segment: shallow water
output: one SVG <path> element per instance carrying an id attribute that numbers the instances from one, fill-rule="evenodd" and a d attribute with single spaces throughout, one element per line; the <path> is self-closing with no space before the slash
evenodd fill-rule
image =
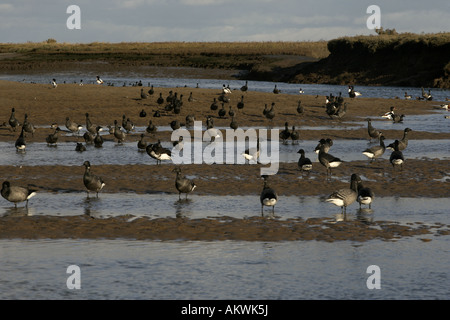
<path id="1" fill-rule="evenodd" d="M 204 79 L 152 77 L 153 78 L 144 77 L 138 74 L 120 74 L 111 73 L 102 75 L 102 79 L 108 84 L 120 87 L 124 85 L 129 86 L 141 80 L 145 88 L 149 84 L 158 87 L 168 88 L 179 87 L 189 87 L 194 88 L 198 85 L 201 88 L 221 90 L 223 84 L 229 85 L 232 90 L 238 90 L 246 81 L 238 80 Z M 348 86 L 342 85 L 312 84 L 294 84 L 278 82 L 256 81 L 248 81 L 248 86 L 250 91 L 271 92 L 276 84 L 282 93 L 298 95 L 301 87 L 306 95 L 337 95 L 342 91 L 343 97 L 347 97 Z M 52 74 L 34 74 L 30 75 L 22 74 L 0 75 L 0 80 L 6 80 L 23 82 L 46 83 L 50 84 L 53 78 L 56 78 L 58 83 L 79 83 L 80 79 L 84 79 L 84 83 L 95 83 L 97 74 L 80 74 L 77 70 L 72 72 Z M 421 88 L 407 87 L 365 86 L 355 86 L 355 90 L 361 92 L 363 97 L 369 98 L 373 97 L 380 98 L 387 98 L 391 99 L 396 97 L 403 98 L 405 91 L 414 97 L 421 96 Z M 433 101 L 443 101 L 450 96 L 450 90 L 446 89 L 429 88 L 424 88 L 426 92 L 430 89 L 433 96 Z"/>
<path id="2" fill-rule="evenodd" d="M 188 199 L 184 196 L 179 200 L 178 193 L 170 194 L 156 192 L 152 194 L 118 193 L 100 193 L 98 199 L 92 192 L 88 199 L 86 192 L 54 193 L 39 192 L 36 196 L 30 199 L 28 209 L 22 204 L 16 208 L 10 203 L 3 199 L 0 204 L 0 216 L 7 215 L 34 215 L 69 216 L 85 214 L 95 218 L 105 218 L 129 215 L 131 219 L 142 217 L 155 218 L 178 217 L 186 217 L 191 219 L 204 218 L 217 218 L 227 216 L 238 218 L 246 218 L 261 215 L 261 208 L 258 196 L 251 195 L 245 196 L 222 196 L 189 194 Z M 355 203 L 347 208 L 347 219 L 378 220 L 389 220 L 401 223 L 415 222 L 432 223 L 450 223 L 448 212 L 450 205 L 450 198 L 419 198 L 397 197 L 377 197 L 372 205 L 371 211 L 365 205 L 359 211 L 359 204 Z M 332 217 L 338 220 L 342 218 L 340 208 L 326 202 L 320 197 L 301 196 L 301 189 L 298 196 L 281 196 L 275 208 L 275 218 L 282 220 L 296 218 L 313 218 Z M 264 215 L 270 216 L 271 209 L 264 207 Z"/>

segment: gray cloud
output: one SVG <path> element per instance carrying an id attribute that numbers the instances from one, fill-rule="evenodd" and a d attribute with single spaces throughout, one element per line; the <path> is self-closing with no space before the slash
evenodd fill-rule
<path id="1" fill-rule="evenodd" d="M 369 16 L 366 12 L 367 7 L 372 4 L 380 5 L 382 27 L 395 29 L 400 32 L 450 32 L 450 4 L 443 0 L 432 0 L 425 3 L 418 0 L 404 2 L 379 0 L 378 3 L 352 0 L 341 1 L 321 0 L 308 0 L 304 1 L 292 0 L 170 0 L 166 1 L 152 0 L 115 0 L 111 1 L 101 0 L 92 1 L 84 0 L 63 0 L 58 2 L 47 0 L 0 1 L 0 42 L 15 42 L 38 41 L 54 38 L 61 42 L 91 42 L 96 41 L 111 42 L 134 41 L 276 41 L 280 40 L 291 41 L 326 40 L 342 36 L 375 33 L 366 27 L 366 21 Z M 65 11 L 70 4 L 77 4 L 81 10 L 81 30 L 67 30 L 66 21 L 69 16 Z"/>

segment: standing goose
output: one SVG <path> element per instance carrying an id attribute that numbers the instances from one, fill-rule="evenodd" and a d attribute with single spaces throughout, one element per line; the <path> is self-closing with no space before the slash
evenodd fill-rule
<path id="1" fill-rule="evenodd" d="M 277 85 L 275 85 L 273 91 L 274 94 L 279 94 L 281 92 L 277 87 Z"/>
<path id="2" fill-rule="evenodd" d="M 368 123 L 368 133 L 370 138 L 369 141 L 372 141 L 372 139 L 379 139 L 379 138 L 382 134 L 381 132 L 373 127 L 371 123 L 371 119 L 369 118 L 366 119 L 366 120 Z"/>
<path id="3" fill-rule="evenodd" d="M 91 133 L 88 131 L 86 131 L 83 135 L 83 137 L 85 141 L 86 144 L 93 144 L 95 136 Z"/>
<path id="4" fill-rule="evenodd" d="M 145 93 L 143 88 L 141 88 L 141 90 L 140 95 L 141 99 L 146 99 L 148 98 L 148 94 Z"/>
<path id="5" fill-rule="evenodd" d="M 104 141 L 100 134 L 101 128 L 101 126 L 97 126 L 96 129 L 96 134 L 93 141 L 96 148 L 101 148 L 103 144 Z"/>
<path id="6" fill-rule="evenodd" d="M 222 107 L 223 108 L 219 109 L 218 114 L 220 118 L 224 118 L 226 114 L 226 109 L 225 111 L 224 103 L 222 103 Z"/>
<path id="7" fill-rule="evenodd" d="M 18 120 L 16 119 L 15 114 L 15 108 L 12 108 L 9 120 L 9 124 L 14 132 L 16 129 L 20 124 Z"/>
<path id="8" fill-rule="evenodd" d="M 195 116 L 191 114 L 187 114 L 189 115 L 186 115 L 185 119 L 186 127 L 192 128 L 194 125 L 195 120 Z"/>
<path id="9" fill-rule="evenodd" d="M 89 193 L 90 191 L 95 192 L 98 198 L 98 193 L 105 185 L 104 181 L 99 177 L 98 176 L 91 173 L 91 165 L 89 161 L 85 161 L 82 166 L 85 166 L 85 172 L 83 178 L 83 182 L 87 190 L 87 195 L 89 198 Z"/>
<path id="10" fill-rule="evenodd" d="M 154 87 L 155 86 L 151 85 L 149 91 L 148 89 L 148 94 L 151 95 L 155 94 L 154 93 Z"/>
<path id="11" fill-rule="evenodd" d="M 147 114 L 145 110 L 143 109 L 142 109 L 139 114 L 139 117 L 144 118 L 148 115 Z"/>
<path id="12" fill-rule="evenodd" d="M 26 201 L 26 207 L 28 207 L 28 202 L 30 198 L 36 195 L 37 190 L 32 189 L 27 187 L 13 186 L 12 187 L 9 181 L 4 181 L 2 185 L 1 194 L 3 198 L 10 202 L 13 202 L 16 208 L 17 208 L 17 203 Z"/>
<path id="13" fill-rule="evenodd" d="M 228 115 L 231 117 L 233 117 L 235 114 L 234 109 L 233 111 L 231 104 L 229 107 Z"/>
<path id="14" fill-rule="evenodd" d="M 185 193 L 186 195 L 186 201 L 187 199 L 188 193 L 192 192 L 196 187 L 196 184 L 191 180 L 181 175 L 181 169 L 178 167 L 172 170 L 174 171 L 172 172 L 176 172 L 176 176 L 175 185 L 179 193 L 179 200 L 181 200 L 181 193 Z"/>
<path id="15" fill-rule="evenodd" d="M 326 168 L 327 172 L 327 180 L 329 176 L 331 179 L 331 168 L 335 168 L 339 166 L 343 161 L 340 159 L 324 151 L 326 146 L 322 145 L 319 150 L 318 158 L 320 163 Z"/>
<path id="16" fill-rule="evenodd" d="M 238 101 L 237 105 L 237 109 L 240 110 L 244 108 L 244 97 L 242 94 L 241 99 L 242 100 Z"/>
<path id="17" fill-rule="evenodd" d="M 243 92 L 246 92 L 248 89 L 248 81 L 245 81 L 245 85 L 244 85 L 239 89 Z"/>
<path id="18" fill-rule="evenodd" d="M 25 133 L 31 133 L 32 136 L 34 136 L 35 128 L 33 124 L 28 121 L 28 115 L 26 114 L 25 113 L 23 125 Z"/>
<path id="19" fill-rule="evenodd" d="M 46 141 L 49 146 L 54 145 L 56 146 L 59 136 L 59 132 L 62 130 L 58 127 L 56 127 L 53 133 L 49 134 L 46 138 Z"/>
<path id="20" fill-rule="evenodd" d="M 298 144 L 299 134 L 299 133 L 295 128 L 295 126 L 292 126 L 292 130 L 290 134 L 290 137 L 292 141 L 292 144 Z"/>
<path id="21" fill-rule="evenodd" d="M 152 120 L 149 120 L 149 123 L 147 127 L 146 128 L 146 132 L 152 134 L 156 132 L 157 131 L 157 127 L 152 123 Z"/>
<path id="22" fill-rule="evenodd" d="M 141 134 L 141 137 L 139 141 L 138 139 L 137 146 L 139 151 L 145 151 L 147 146 L 147 142 L 145 142 L 145 135 L 143 134 Z"/>
<path id="23" fill-rule="evenodd" d="M 232 120 L 230 124 L 230 128 L 234 129 L 235 131 L 238 127 L 238 125 L 236 121 L 235 120 L 234 114 L 232 117 Z"/>
<path id="24" fill-rule="evenodd" d="M 350 184 L 350 188 L 344 188 L 337 190 L 330 195 L 325 201 L 333 204 L 337 206 L 341 207 L 342 213 L 346 213 L 346 208 L 357 200 L 358 194 L 358 182 L 360 179 L 357 174 L 352 174 Z"/>
<path id="25" fill-rule="evenodd" d="M 83 152 L 86 151 L 86 147 L 81 143 L 77 142 L 76 144 L 75 151 L 79 152 Z"/>
<path id="26" fill-rule="evenodd" d="M 382 156 L 384 153 L 386 149 L 384 142 L 385 138 L 384 136 L 380 136 L 380 145 L 374 146 L 363 151 L 362 154 L 363 154 L 373 161 Z"/>
<path id="27" fill-rule="evenodd" d="M 72 132 L 72 134 L 76 133 L 78 135 L 80 130 L 82 129 L 82 126 L 77 124 L 68 117 L 66 117 L 66 120 L 65 125 L 67 129 L 71 132 Z"/>
<path id="28" fill-rule="evenodd" d="M 219 108 L 218 107 L 217 99 L 214 97 L 213 101 L 210 106 L 210 110 L 215 111 Z"/>
<path id="29" fill-rule="evenodd" d="M 304 112 L 304 106 L 303 108 L 301 100 L 299 100 L 297 105 L 297 109 L 296 109 L 298 114 L 303 114 Z"/>
<path id="30" fill-rule="evenodd" d="M 298 161 L 298 167 L 302 172 L 302 173 L 306 171 L 309 173 L 312 169 L 312 163 L 310 159 L 305 157 L 305 153 L 304 149 L 300 149 L 297 153 L 301 154 L 300 155 L 300 157 Z"/>
<path id="31" fill-rule="evenodd" d="M 395 140 L 394 145 L 394 150 L 391 154 L 390 158 L 390 162 L 392 165 L 395 172 L 396 168 L 396 167 L 400 167 L 401 171 L 403 168 L 403 164 L 405 160 L 403 154 L 399 149 L 399 141 L 397 140 Z"/>
<path id="32" fill-rule="evenodd" d="M 333 140 L 331 138 L 323 139 L 323 138 L 319 140 L 319 144 L 315 147 L 315 152 L 318 154 L 321 148 L 323 148 L 324 152 L 328 153 L 329 151 L 329 150 L 333 144 Z"/>
<path id="33" fill-rule="evenodd" d="M 408 128 L 406 128 L 405 127 L 403 136 L 401 140 L 399 140 L 398 147 L 399 151 L 401 151 L 405 150 L 408 145 L 408 132 L 412 131 L 412 129 Z M 392 150 L 394 150 L 394 143 L 390 143 L 386 148 Z"/>
<path id="34" fill-rule="evenodd" d="M 22 126 L 22 129 L 20 134 L 15 143 L 16 152 L 17 151 L 25 151 L 26 145 L 25 139 L 24 136 L 24 126 Z"/>
<path id="35" fill-rule="evenodd" d="M 92 123 L 89 116 L 89 113 L 85 113 L 86 123 L 86 130 L 90 132 L 91 134 L 95 135 L 97 130 L 96 128 L 97 126 Z"/>
<path id="36" fill-rule="evenodd" d="M 279 135 L 280 138 L 283 142 L 283 144 L 287 144 L 287 140 L 290 138 L 291 134 L 291 133 L 288 127 L 288 122 L 285 122 L 285 129 L 280 132 Z"/>
<path id="37" fill-rule="evenodd" d="M 160 93 L 158 99 L 157 98 L 157 103 L 158 105 L 162 105 L 164 103 L 164 99 L 162 95 L 162 93 Z"/>
<path id="38" fill-rule="evenodd" d="M 276 104 L 273 102 L 272 101 L 271 108 L 266 111 L 265 116 L 265 117 L 271 121 L 272 121 L 275 116 L 274 105 Z"/>
<path id="39" fill-rule="evenodd" d="M 158 142 L 154 144 L 148 144 L 146 148 L 146 151 L 149 156 L 157 160 L 157 165 L 159 165 L 160 164 L 162 160 L 171 160 L 171 151 L 168 149 L 161 146 L 160 140 L 158 140 Z"/>
<path id="40" fill-rule="evenodd" d="M 357 200 L 359 203 L 361 209 L 361 205 L 368 205 L 370 210 L 371 208 L 371 204 L 374 200 L 375 196 L 372 190 L 368 187 L 364 187 L 364 186 L 361 179 L 359 179 L 357 188 L 358 192 Z"/>
<path id="41" fill-rule="evenodd" d="M 261 209 L 261 214 L 263 217 L 263 210 L 264 206 L 267 206 L 272 207 L 272 216 L 274 213 L 274 208 L 278 200 L 278 196 L 275 190 L 268 185 L 268 177 L 267 175 L 263 175 L 264 183 L 263 189 L 260 195 Z"/>
<path id="42" fill-rule="evenodd" d="M 124 142 L 124 141 L 126 137 L 126 133 L 122 131 L 118 125 L 118 121 L 116 119 L 114 122 L 114 136 L 118 141 L 119 144 Z"/>

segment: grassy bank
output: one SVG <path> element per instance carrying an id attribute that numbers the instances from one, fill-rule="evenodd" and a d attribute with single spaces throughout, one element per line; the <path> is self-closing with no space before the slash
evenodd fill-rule
<path id="1" fill-rule="evenodd" d="M 407 34 L 345 37 L 329 41 L 328 46 L 330 53 L 328 57 L 306 68 L 292 79 L 293 82 L 318 82 L 340 84 L 357 83 L 361 84 L 384 85 L 416 86 L 450 88 L 450 33 L 426 34 Z"/>

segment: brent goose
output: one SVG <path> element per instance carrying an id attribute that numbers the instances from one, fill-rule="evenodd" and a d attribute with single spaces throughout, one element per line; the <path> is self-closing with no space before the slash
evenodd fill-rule
<path id="1" fill-rule="evenodd" d="M 91 134 L 95 135 L 97 131 L 97 126 L 92 123 L 89 116 L 89 113 L 85 113 L 86 123 L 86 130 L 90 132 Z"/>
<path id="2" fill-rule="evenodd" d="M 368 205 L 370 210 L 371 204 L 373 201 L 375 197 L 374 192 L 368 187 L 364 187 L 362 181 L 358 176 L 358 183 L 357 187 L 358 193 L 357 200 L 359 203 L 361 209 L 361 205 Z"/>
<path id="3" fill-rule="evenodd" d="M 145 151 L 147 146 L 147 142 L 145 142 L 145 135 L 143 134 L 141 134 L 141 137 L 139 141 L 138 139 L 137 146 L 139 151 Z"/>
<path id="4" fill-rule="evenodd" d="M 320 139 L 318 145 L 316 146 L 314 151 L 318 154 L 321 148 L 323 147 L 324 152 L 328 153 L 329 150 L 333 144 L 333 140 L 331 138 L 323 139 L 324 138 Z"/>
<path id="5" fill-rule="evenodd" d="M 146 117 L 147 114 L 144 109 L 142 109 L 139 114 L 139 117 L 143 118 Z"/>
<path id="6" fill-rule="evenodd" d="M 243 85 L 240 89 L 241 91 L 246 92 L 248 89 L 248 81 L 245 81 L 245 85 Z"/>
<path id="7" fill-rule="evenodd" d="M 326 146 L 322 145 L 319 150 L 318 157 L 320 163 L 326 168 L 327 172 L 327 180 L 329 176 L 331 179 L 331 168 L 335 168 L 339 166 L 343 161 L 340 159 L 324 151 L 325 147 Z"/>
<path id="8" fill-rule="evenodd" d="M 72 134 L 75 133 L 78 135 L 80 130 L 82 129 L 82 126 L 77 124 L 68 117 L 66 117 L 65 127 L 66 125 L 66 127 Z"/>
<path id="9" fill-rule="evenodd" d="M 265 117 L 270 120 L 274 120 L 273 119 L 275 116 L 274 106 L 275 104 L 276 103 L 272 102 L 270 110 L 269 108 L 265 114 Z"/>
<path id="10" fill-rule="evenodd" d="M 141 88 L 141 90 L 140 95 L 141 99 L 146 99 L 148 98 L 148 94 L 145 93 L 143 88 Z"/>
<path id="11" fill-rule="evenodd" d="M 188 98 L 188 102 L 192 102 L 197 100 L 193 98 L 193 94 L 191 91 L 190 94 Z"/>
<path id="12" fill-rule="evenodd" d="M 154 93 L 154 87 L 152 84 L 150 88 L 148 91 L 148 93 L 149 95 L 153 95 Z"/>
<path id="13" fill-rule="evenodd" d="M 295 126 L 292 126 L 292 130 L 290 134 L 290 137 L 292 141 L 292 144 L 298 144 L 299 134 L 299 133 L 295 128 Z"/>
<path id="14" fill-rule="evenodd" d="M 399 151 L 403 151 L 408 145 L 408 132 L 412 131 L 412 129 L 408 128 L 406 128 L 405 127 L 403 136 L 401 140 L 399 140 L 398 147 Z M 392 150 L 394 150 L 394 143 L 390 143 L 386 148 Z"/>
<path id="15" fill-rule="evenodd" d="M 406 116 L 404 114 L 400 115 L 394 114 L 392 117 L 393 123 L 399 123 L 403 122 L 403 118 Z"/>
<path id="16" fill-rule="evenodd" d="M 174 120 L 169 123 L 169 124 L 172 129 L 172 130 L 176 130 L 181 128 L 181 126 L 185 125 L 181 123 L 178 120 Z"/>
<path id="17" fill-rule="evenodd" d="M 234 114 L 232 117 L 232 120 L 230 124 L 230 128 L 234 129 L 235 131 L 238 127 L 238 125 L 236 121 L 235 120 Z"/>
<path id="18" fill-rule="evenodd" d="M 183 140 L 184 140 L 183 136 L 180 136 L 178 140 L 179 141 L 174 141 L 173 143 L 173 147 L 178 150 L 182 150 L 184 146 L 184 144 Z"/>
<path id="19" fill-rule="evenodd" d="M 214 97 L 213 101 L 210 106 L 210 108 L 213 112 L 214 111 L 218 109 L 218 106 L 217 99 Z"/>
<path id="20" fill-rule="evenodd" d="M 89 191 L 96 192 L 97 197 L 98 197 L 98 193 L 105 185 L 103 179 L 98 176 L 91 173 L 91 165 L 89 161 L 86 161 L 82 164 L 85 168 L 85 172 L 83 178 L 83 182 L 87 190 L 87 195 L 89 198 Z"/>
<path id="21" fill-rule="evenodd" d="M 299 100 L 297 106 L 297 113 L 299 114 L 303 114 L 304 112 L 304 107 L 302 105 L 301 100 Z"/>
<path id="22" fill-rule="evenodd" d="M 171 151 L 168 149 L 161 146 L 160 140 L 158 140 L 158 142 L 154 144 L 148 144 L 146 148 L 146 151 L 149 156 L 157 160 L 157 165 L 159 165 L 160 164 L 162 160 L 171 160 Z"/>
<path id="23" fill-rule="evenodd" d="M 241 96 L 241 100 L 239 101 L 238 101 L 237 105 L 237 109 L 239 109 L 239 110 L 244 108 L 244 96 Z"/>
<path id="24" fill-rule="evenodd" d="M 226 109 L 225 111 L 224 103 L 222 103 L 222 106 L 220 110 L 219 108 L 218 115 L 220 118 L 224 118 L 226 114 Z"/>
<path id="25" fill-rule="evenodd" d="M 122 131 L 118 125 L 118 121 L 116 120 L 114 120 L 114 125 L 113 134 L 116 139 L 117 139 L 119 144 L 124 142 L 122 141 L 124 141 L 126 137 L 126 133 Z"/>
<path id="26" fill-rule="evenodd" d="M 181 200 L 181 193 L 185 193 L 186 194 L 186 198 L 187 200 L 188 193 L 192 192 L 196 187 L 196 184 L 191 180 L 181 175 L 181 170 L 178 166 L 171 171 L 176 172 L 176 176 L 175 185 L 179 193 L 179 200 Z"/>
<path id="27" fill-rule="evenodd" d="M 372 141 L 372 139 L 379 139 L 379 138 L 382 134 L 383 133 L 373 127 L 371 123 L 371 119 L 369 118 L 367 119 L 366 119 L 368 123 L 368 133 L 370 138 L 369 141 Z"/>
<path id="28" fill-rule="evenodd" d="M 28 115 L 26 114 L 25 113 L 23 125 L 24 131 L 27 133 L 31 133 L 33 137 L 34 136 L 35 128 L 33 124 L 28 121 Z"/>
<path id="29" fill-rule="evenodd" d="M 149 123 L 147 127 L 146 128 L 146 132 L 150 133 L 151 134 L 156 132 L 157 131 L 157 127 L 152 123 L 152 120 L 149 120 Z"/>
<path id="30" fill-rule="evenodd" d="M 300 157 L 298 161 L 298 167 L 302 172 L 306 171 L 309 173 L 312 169 L 312 163 L 310 159 L 305 157 L 305 153 L 304 149 L 300 149 L 297 153 L 301 154 L 300 155 Z"/>
<path id="31" fill-rule="evenodd" d="M 384 153 L 386 149 L 384 142 L 385 138 L 384 136 L 380 136 L 380 145 L 374 146 L 363 151 L 362 154 L 363 154 L 373 161 L 382 156 Z"/>
<path id="32" fill-rule="evenodd" d="M 21 132 L 19 136 L 15 142 L 15 145 L 16 151 L 25 151 L 26 145 L 26 144 L 24 136 L 24 128 L 23 126 Z"/>
<path id="33" fill-rule="evenodd" d="M 287 144 L 287 140 L 290 138 L 291 134 L 291 133 L 288 127 L 288 122 L 285 122 L 285 129 L 280 132 L 279 135 L 280 138 L 283 142 L 283 144 Z"/>
<path id="34" fill-rule="evenodd" d="M 233 111 L 231 104 L 229 107 L 228 115 L 231 117 L 233 117 L 235 114 L 234 109 Z"/>
<path id="35" fill-rule="evenodd" d="M 341 212 L 346 214 L 346 208 L 357 200 L 358 194 L 358 182 L 360 179 L 357 174 L 352 174 L 351 177 L 350 188 L 344 188 L 337 190 L 330 195 L 325 201 L 333 204 L 337 206 L 341 207 Z"/>
<path id="36" fill-rule="evenodd" d="M 159 98 L 158 96 L 157 103 L 158 105 L 162 105 L 164 102 L 164 98 L 162 97 L 162 93 L 160 93 Z"/>
<path id="37" fill-rule="evenodd" d="M 101 126 L 97 126 L 96 129 L 97 131 L 93 141 L 96 148 L 101 148 L 103 144 L 103 139 L 100 134 L 101 128 Z"/>
<path id="38" fill-rule="evenodd" d="M 20 124 L 18 120 L 16 119 L 15 114 L 15 108 L 12 108 L 11 111 L 10 117 L 8 122 L 11 127 L 13 131 L 16 131 L 16 128 L 21 125 Z"/>
<path id="39" fill-rule="evenodd" d="M 125 119 L 125 115 L 123 115 L 122 125 L 123 127 L 126 131 L 128 133 L 132 131 L 134 131 L 135 127 L 134 123 L 128 118 Z"/>
<path id="40" fill-rule="evenodd" d="M 394 145 L 394 150 L 391 154 L 390 158 L 390 162 L 392 165 L 394 170 L 397 168 L 395 167 L 400 167 L 401 171 L 403 168 L 403 164 L 405 160 L 403 154 L 399 149 L 399 141 L 397 140 L 395 140 Z"/>
<path id="41" fill-rule="evenodd" d="M 30 187 L 11 186 L 10 182 L 8 181 L 4 181 L 2 185 L 1 194 L 3 198 L 10 202 L 13 202 L 16 208 L 17 208 L 17 203 L 21 202 L 26 201 L 26 207 L 28 207 L 28 200 L 35 195 L 36 195 L 37 190 L 29 188 Z"/>
<path id="42" fill-rule="evenodd" d="M 195 118 L 195 116 L 190 114 L 188 114 L 188 116 L 187 114 L 185 118 L 186 126 L 187 127 L 189 127 L 190 128 L 194 126 Z"/>
<path id="43" fill-rule="evenodd" d="M 275 94 L 279 94 L 281 92 L 277 87 L 277 86 L 276 84 L 273 90 L 274 95 Z"/>
<path id="44" fill-rule="evenodd" d="M 76 144 L 75 151 L 79 152 L 83 152 L 86 151 L 86 147 L 81 143 L 77 142 Z"/>
<path id="45" fill-rule="evenodd" d="M 91 133 L 88 131 L 86 131 L 83 135 L 83 137 L 85 141 L 86 144 L 93 144 L 95 136 Z"/>
<path id="46" fill-rule="evenodd" d="M 261 214 L 263 217 L 263 210 L 264 206 L 267 206 L 272 207 L 272 216 L 274 213 L 274 208 L 278 200 L 278 196 L 275 190 L 268 185 L 268 176 L 266 175 L 261 176 L 264 180 L 264 184 L 263 189 L 260 195 L 261 209 Z"/>
<path id="47" fill-rule="evenodd" d="M 56 146 L 58 140 L 59 134 L 59 132 L 62 130 L 58 127 L 57 126 L 54 130 L 54 132 L 50 134 L 46 137 L 46 141 L 49 146 L 51 145 L 55 145 Z"/>

